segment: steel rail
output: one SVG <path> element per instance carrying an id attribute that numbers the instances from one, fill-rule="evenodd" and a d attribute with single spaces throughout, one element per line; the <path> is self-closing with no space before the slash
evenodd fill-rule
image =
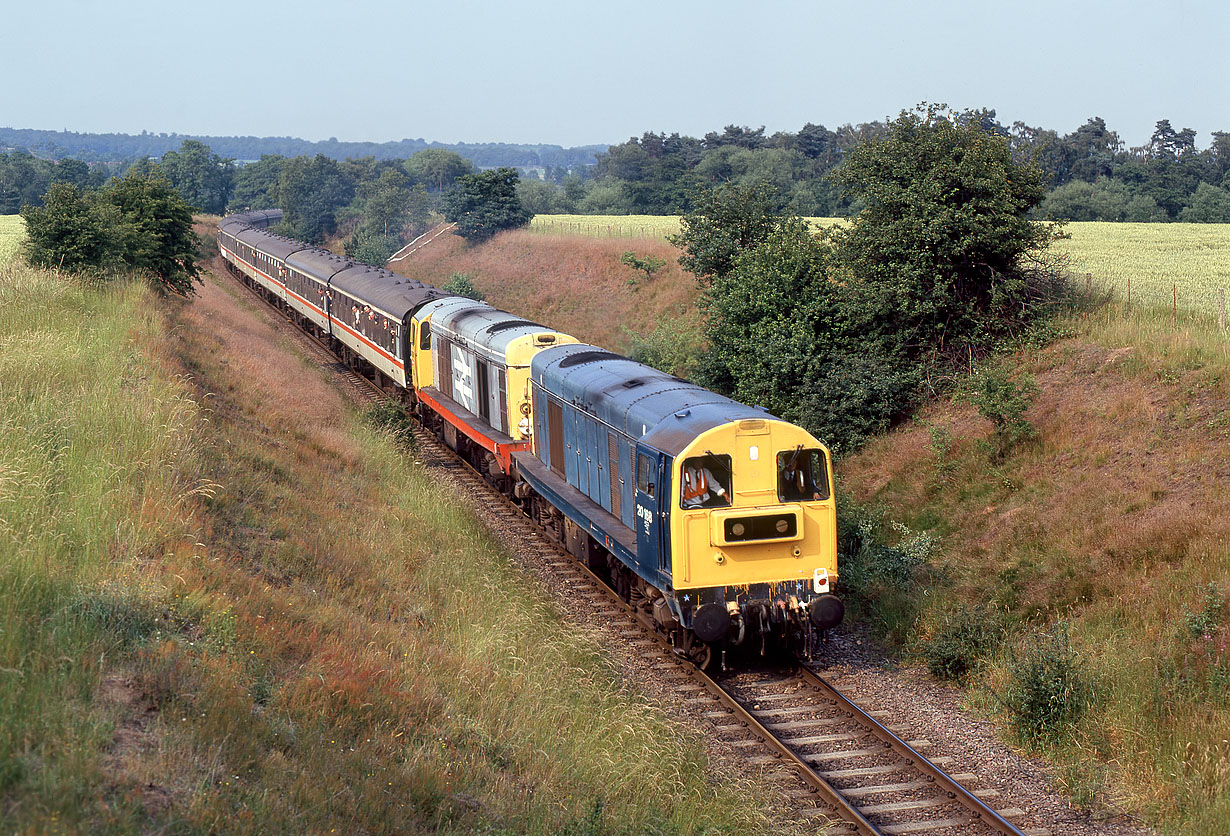
<path id="1" fill-rule="evenodd" d="M 808 683 L 819 689 L 841 709 L 851 714 L 875 736 L 888 745 L 915 768 L 929 777 L 954 800 L 966 808 L 976 818 L 1002 833 L 1012 836 L 1025 836 L 1022 832 L 961 784 L 916 750 L 808 667 L 802 664 L 799 669 L 800 676 Z"/>

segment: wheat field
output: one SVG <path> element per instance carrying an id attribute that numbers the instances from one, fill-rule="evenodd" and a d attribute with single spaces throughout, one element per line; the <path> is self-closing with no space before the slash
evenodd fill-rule
<path id="1" fill-rule="evenodd" d="M 4 264 L 15 255 L 21 242 L 24 238 L 25 234 L 24 220 L 18 215 L 0 215 L 0 264 Z"/>
<path id="2" fill-rule="evenodd" d="M 1089 273 L 1091 280 L 1114 290 L 1120 299 L 1135 304 L 1157 305 L 1199 311 L 1216 311 L 1219 291 L 1230 291 L 1230 224 L 1170 224 L 1074 222 L 1065 227 L 1071 238 L 1057 243 L 1057 249 L 1070 257 L 1070 269 L 1079 277 Z"/>

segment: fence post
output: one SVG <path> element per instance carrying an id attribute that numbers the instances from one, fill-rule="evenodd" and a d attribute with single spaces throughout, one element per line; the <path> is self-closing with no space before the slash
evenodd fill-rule
<path id="1" fill-rule="evenodd" d="M 1131 308 L 1131 280 L 1129 275 L 1127 278 L 1127 311 L 1130 312 Z"/>
<path id="2" fill-rule="evenodd" d="M 1218 295 L 1218 307 L 1219 311 L 1218 318 L 1219 328 L 1223 331 L 1226 327 L 1226 296 L 1224 288 L 1219 288 Z"/>
<path id="3" fill-rule="evenodd" d="M 1177 282 L 1172 284 L 1172 324 L 1177 322 Z"/>

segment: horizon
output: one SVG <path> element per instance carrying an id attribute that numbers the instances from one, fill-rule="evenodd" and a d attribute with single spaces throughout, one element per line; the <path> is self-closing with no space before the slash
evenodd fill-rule
<path id="1" fill-rule="evenodd" d="M 316 144 L 335 142 L 339 144 L 369 144 L 384 145 L 405 142 L 444 146 L 493 145 L 558 147 L 563 150 L 596 147 L 612 147 L 650 133 L 670 135 L 674 133 L 700 139 L 708 132 L 719 132 L 734 122 L 693 134 L 673 131 L 647 130 L 617 141 L 595 142 L 567 145 L 552 141 L 468 140 L 449 141 L 422 137 L 403 137 L 392 139 L 343 139 L 334 135 L 322 139 L 290 134 L 207 134 L 178 131 L 156 131 L 144 128 L 139 131 L 123 130 L 93 131 L 67 128 L 21 127 L 0 124 L 0 130 L 29 131 L 85 136 L 111 135 L 133 137 L 150 136 L 162 139 L 231 139 L 288 140 Z M 1055 130 L 1060 137 L 1070 134 L 1092 119 L 1103 118 L 1108 129 L 1118 135 L 1125 150 L 1146 146 L 1153 130 L 1142 142 L 1129 142 L 1110 120 L 1095 113 L 1068 129 L 1022 120 L 1028 125 L 1046 130 Z M 1220 128 L 1204 129 L 1170 120 L 1174 130 L 1194 129 L 1196 133 L 1196 150 L 1203 150 L 1211 146 L 1213 132 L 1230 131 L 1230 123 Z M 802 124 L 793 128 L 771 129 L 767 126 L 742 124 L 737 126 L 754 130 L 763 127 L 766 138 L 778 132 L 797 133 Z M 858 126 L 867 123 L 848 121 L 828 124 L 818 122 L 831 131 L 846 125 Z M 1006 122 L 994 107 L 986 109 L 996 112 L 996 121 L 1005 127 L 1012 127 L 1013 122 Z M 890 121 L 897 116 L 886 116 L 878 121 Z M 974 107 L 959 110 L 978 110 Z"/>

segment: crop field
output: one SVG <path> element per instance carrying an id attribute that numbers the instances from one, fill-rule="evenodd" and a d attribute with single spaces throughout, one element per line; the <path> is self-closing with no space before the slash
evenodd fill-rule
<path id="1" fill-rule="evenodd" d="M 1122 301 L 1127 301 L 1129 293 L 1133 304 L 1171 306 L 1190 311 L 1216 312 L 1219 288 L 1230 292 L 1230 224 L 1126 223 L 1070 222 L 1065 228 L 1072 238 L 1059 242 L 1056 249 L 1070 257 L 1070 268 L 1079 278 L 1087 273 L 1098 286 L 1113 289 Z M 530 231 L 550 235 L 574 235 L 603 238 L 661 238 L 679 231 L 679 216 L 634 216 L 537 215 L 531 222 Z M 816 226 L 843 222 L 837 218 L 808 218 Z"/>
<path id="2" fill-rule="evenodd" d="M 1080 222 L 1068 224 L 1066 228 L 1072 238 L 1058 243 L 1059 251 L 1069 254 L 1071 270 L 1078 275 L 1090 274 L 1093 281 L 1114 289 L 1120 299 L 1126 301 L 1129 293 L 1133 304 L 1172 306 L 1191 311 L 1216 312 L 1218 290 L 1230 291 L 1230 224 L 1169 224 Z"/>
<path id="3" fill-rule="evenodd" d="M 679 232 L 679 216 L 632 215 L 620 216 L 598 215 L 537 215 L 531 220 L 530 231 L 545 234 L 569 234 L 608 238 L 661 238 Z M 808 218 L 815 225 L 826 225 L 842 222 L 840 218 Z"/>
<path id="4" fill-rule="evenodd" d="M 6 263 L 15 255 L 19 246 L 25 235 L 24 220 L 18 215 L 0 215 L 0 264 Z"/>
<path id="5" fill-rule="evenodd" d="M 594 237 L 662 238 L 679 231 L 679 216 L 628 215 L 623 216 L 585 215 L 537 215 L 531 220 L 530 231 L 545 234 L 567 234 Z"/>

